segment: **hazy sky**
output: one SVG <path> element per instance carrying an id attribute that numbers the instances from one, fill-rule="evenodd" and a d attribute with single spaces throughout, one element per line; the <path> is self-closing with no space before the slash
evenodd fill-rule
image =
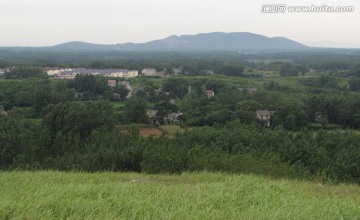
<path id="1" fill-rule="evenodd" d="M 130 42 L 146 42 L 152 40 L 165 38 L 171 35 L 193 34 L 218 31 L 225 32 L 252 32 L 270 37 L 283 36 L 311 46 L 354 47 L 360 48 L 360 0 L 251 0 L 246 1 L 238 0 L 0 0 L 0 46 L 47 46 L 75 40 L 93 43 L 112 44 Z M 287 12 L 283 13 L 262 13 L 261 9 L 263 4 L 285 4 L 289 6 L 320 6 L 324 5 L 333 6 L 355 6 L 355 12 L 317 12 L 309 13 L 304 12 L 294 13 Z"/>

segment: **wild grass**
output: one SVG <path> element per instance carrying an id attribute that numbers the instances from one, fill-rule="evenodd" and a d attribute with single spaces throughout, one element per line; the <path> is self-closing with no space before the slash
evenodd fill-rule
<path id="1" fill-rule="evenodd" d="M 158 127 L 160 128 L 159 129 L 163 131 L 165 133 L 171 136 L 173 136 L 177 134 L 178 133 L 183 133 L 184 131 L 184 129 L 177 125 L 162 125 Z"/>
<path id="2" fill-rule="evenodd" d="M 35 172 L 0 172 L 0 193 L 1 197 L 0 210 L 0 219 L 162 219 L 358 219 L 360 215 L 360 187 L 355 185 L 324 185 L 313 182 L 309 182 L 285 180 L 274 180 L 263 177 L 247 175 L 234 175 L 218 173 L 185 173 L 181 175 L 151 175 L 132 173 L 91 173 Z"/>
<path id="3" fill-rule="evenodd" d="M 133 78 L 131 80 L 131 84 L 132 88 L 136 88 L 135 89 L 146 84 L 151 84 L 155 86 L 156 87 L 161 87 L 162 83 L 163 85 L 164 78 L 156 77 L 145 77 L 141 76 L 143 77 L 139 77 Z"/>
<path id="4" fill-rule="evenodd" d="M 120 110 L 121 109 L 125 106 L 125 102 L 117 101 L 116 102 L 112 102 L 113 106 L 116 110 Z"/>

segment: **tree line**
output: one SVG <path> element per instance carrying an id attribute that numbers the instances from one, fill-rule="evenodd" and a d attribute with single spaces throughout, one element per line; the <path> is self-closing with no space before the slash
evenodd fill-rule
<path id="1" fill-rule="evenodd" d="M 248 173 L 279 177 L 313 179 L 322 179 L 323 181 L 360 183 L 360 157 L 359 150 L 360 136 L 354 132 L 332 131 L 319 130 L 315 133 L 305 129 L 295 132 L 288 131 L 280 128 L 276 129 L 267 129 L 255 124 L 245 125 L 239 121 L 229 122 L 222 125 L 207 126 L 198 128 L 170 137 L 166 136 L 145 138 L 140 136 L 137 127 L 130 127 L 126 133 L 120 131 L 114 126 L 111 113 L 112 109 L 107 103 L 87 102 L 81 104 L 77 103 L 63 104 L 48 107 L 42 124 L 35 124 L 20 118 L 0 116 L 0 168 L 4 170 L 21 169 L 53 169 L 67 171 L 131 171 L 153 173 L 178 173 L 190 171 L 218 171 L 234 173 Z"/>

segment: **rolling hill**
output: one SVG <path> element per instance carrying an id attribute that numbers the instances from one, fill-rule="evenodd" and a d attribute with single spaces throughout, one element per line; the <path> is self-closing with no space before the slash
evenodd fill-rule
<path id="1" fill-rule="evenodd" d="M 245 32 L 229 33 L 216 32 L 212 33 L 206 33 L 194 35 L 171 36 L 164 39 L 152 41 L 140 44 L 120 44 L 116 45 L 116 48 L 127 50 L 168 50 L 191 51 L 258 51 L 281 50 L 293 50 L 306 49 L 308 47 L 299 43 L 283 37 L 270 38 L 265 36 Z"/>
<path id="2" fill-rule="evenodd" d="M 213 33 L 205 33 L 194 35 L 171 36 L 164 39 L 156 40 L 145 43 L 128 43 L 112 45 L 107 45 L 93 44 L 77 41 L 65 43 L 50 47 L 47 49 L 54 50 L 103 50 L 126 51 L 278 51 L 301 50 L 307 49 L 308 47 L 295 41 L 282 37 L 277 37 L 271 38 L 256 34 L 244 32 L 229 33 L 215 32 Z"/>

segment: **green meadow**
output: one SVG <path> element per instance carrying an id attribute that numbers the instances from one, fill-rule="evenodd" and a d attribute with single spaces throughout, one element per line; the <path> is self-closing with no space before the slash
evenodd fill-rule
<path id="1" fill-rule="evenodd" d="M 0 172 L 0 193 L 1 197 L 0 210 L 0 219 L 360 219 L 360 187 L 356 185 L 333 185 L 310 182 L 278 179 L 278 180 L 249 175 L 235 175 L 220 173 L 184 173 L 180 175 L 153 175 L 133 173 L 112 173 L 108 172 L 96 173 L 71 173 L 49 171 L 45 172 L 13 172 Z"/>

